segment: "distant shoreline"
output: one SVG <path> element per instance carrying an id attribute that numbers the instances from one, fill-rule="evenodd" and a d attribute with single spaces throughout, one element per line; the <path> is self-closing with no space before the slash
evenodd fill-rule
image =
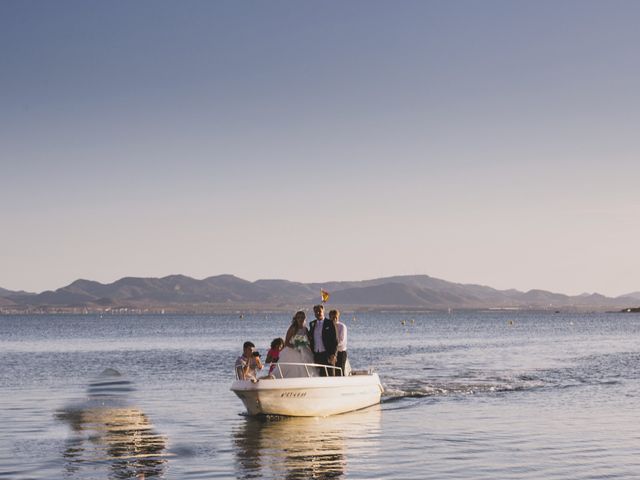
<path id="1" fill-rule="evenodd" d="M 241 318 L 246 315 L 290 314 L 300 309 L 311 312 L 312 305 L 304 307 L 294 306 L 287 308 L 203 309 L 174 309 L 170 308 L 160 309 L 143 309 L 123 307 L 105 311 L 81 308 L 22 309 L 0 308 L 0 316 L 70 316 L 158 316 L 165 315 L 169 316 L 236 315 Z M 411 315 L 468 313 L 468 312 L 508 314 L 523 313 L 570 314 L 611 313 L 615 314 L 628 313 L 640 313 L 640 307 L 613 311 L 609 309 L 571 307 L 555 308 L 473 308 L 431 309 L 417 308 L 413 309 L 405 307 L 391 308 L 387 306 L 374 307 L 366 306 L 355 307 L 351 306 L 330 305 L 326 308 L 337 308 L 346 316 L 371 313 L 384 314 L 403 314 Z"/>

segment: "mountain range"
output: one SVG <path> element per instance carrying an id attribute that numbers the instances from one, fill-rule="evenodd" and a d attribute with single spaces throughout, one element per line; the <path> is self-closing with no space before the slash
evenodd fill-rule
<path id="1" fill-rule="evenodd" d="M 455 283 L 424 275 L 396 276 L 360 281 L 333 281 L 322 283 L 303 283 L 277 279 L 249 281 L 230 275 L 213 276 L 201 280 L 182 275 L 172 275 L 160 278 L 125 277 L 109 284 L 80 279 L 60 289 L 40 293 L 16 292 L 0 288 L 0 313 L 70 311 L 101 312 L 128 309 L 135 311 L 205 312 L 287 310 L 310 306 L 319 302 L 321 288 L 331 293 L 329 305 L 347 309 L 397 309 L 420 310 L 472 309 L 520 309 L 603 310 L 635 307 L 640 301 L 640 291 L 614 298 L 595 293 L 572 296 L 541 290 L 498 290 L 487 286 Z"/>

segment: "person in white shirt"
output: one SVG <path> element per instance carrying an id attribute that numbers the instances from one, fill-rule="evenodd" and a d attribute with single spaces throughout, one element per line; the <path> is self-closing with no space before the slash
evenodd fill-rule
<path id="1" fill-rule="evenodd" d="M 248 341 L 243 344 L 243 354 L 236 359 L 235 365 L 237 378 L 241 380 L 250 380 L 254 382 L 258 380 L 257 374 L 264 367 L 261 361 L 259 352 L 255 351 L 254 352 L 255 346 L 252 342 Z"/>
<path id="2" fill-rule="evenodd" d="M 341 375 L 347 375 L 346 367 L 347 367 L 347 326 L 339 321 L 340 313 L 338 310 L 331 310 L 329 313 L 329 317 L 336 327 L 338 343 L 337 350 L 337 357 L 335 366 L 341 368 Z"/>

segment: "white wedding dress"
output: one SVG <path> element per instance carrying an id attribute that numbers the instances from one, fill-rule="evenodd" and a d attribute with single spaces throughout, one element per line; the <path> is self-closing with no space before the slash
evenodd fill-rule
<path id="1" fill-rule="evenodd" d="M 292 378 L 299 377 L 318 376 L 317 369 L 316 367 L 306 367 L 302 365 L 283 365 L 286 363 L 314 363 L 314 358 L 311 349 L 307 346 L 300 346 L 295 348 L 286 347 L 281 351 L 278 362 L 279 366 L 273 371 L 273 375 L 277 378 Z"/>

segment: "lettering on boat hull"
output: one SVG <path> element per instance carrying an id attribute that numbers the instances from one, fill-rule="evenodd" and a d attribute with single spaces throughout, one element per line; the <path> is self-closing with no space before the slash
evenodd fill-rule
<path id="1" fill-rule="evenodd" d="M 307 392 L 284 392 L 279 396 L 282 398 L 302 398 L 307 396 Z"/>

